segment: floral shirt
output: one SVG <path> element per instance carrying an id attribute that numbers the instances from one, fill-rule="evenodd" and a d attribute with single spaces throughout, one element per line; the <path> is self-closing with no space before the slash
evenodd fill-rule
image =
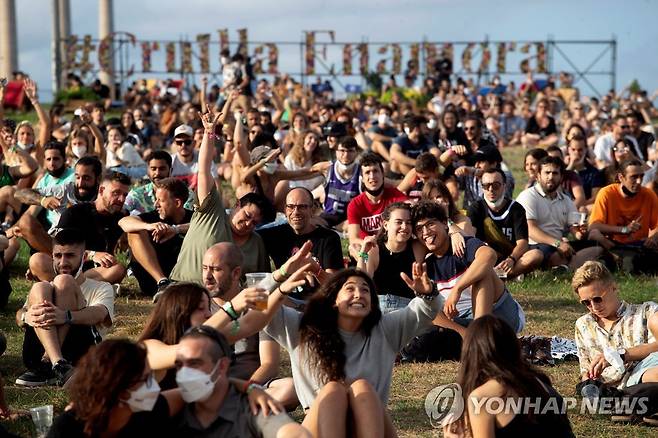
<path id="1" fill-rule="evenodd" d="M 590 313 L 582 316 L 576 321 L 575 330 L 575 340 L 577 347 L 581 374 L 587 372 L 591 361 L 607 347 L 617 350 L 621 348 L 629 348 L 648 343 L 656 342 L 655 338 L 648 328 L 648 319 L 658 311 L 658 304 L 651 301 L 640 304 L 630 304 L 622 301 L 617 312 L 619 319 L 607 330 L 599 325 L 595 317 Z M 615 383 L 622 387 L 636 363 L 631 363 L 626 365 L 626 371 L 622 374 L 612 366 L 605 367 L 600 378 L 606 383 Z"/>
<path id="2" fill-rule="evenodd" d="M 124 209 L 130 213 L 128 214 L 135 216 L 143 213 L 150 212 L 155 210 L 155 188 L 153 182 L 146 183 L 147 184 L 131 189 L 125 200 Z M 194 208 L 194 194 L 190 190 L 188 198 L 184 206 L 186 209 L 193 210 Z"/>

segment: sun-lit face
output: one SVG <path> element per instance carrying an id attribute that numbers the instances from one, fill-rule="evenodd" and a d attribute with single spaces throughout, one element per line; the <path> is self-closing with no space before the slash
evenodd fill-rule
<path id="1" fill-rule="evenodd" d="M 369 285 L 363 278 L 354 276 L 348 278 L 336 296 L 336 300 L 335 305 L 340 316 L 356 318 L 364 318 L 371 312 L 371 293 Z"/>
<path id="2" fill-rule="evenodd" d="M 262 215 L 259 207 L 254 204 L 248 204 L 242 207 L 238 207 L 231 218 L 231 224 L 233 232 L 238 235 L 243 236 L 250 235 L 262 221 Z"/>
<path id="3" fill-rule="evenodd" d="M 600 318 L 607 318 L 615 316 L 619 306 L 619 299 L 616 285 L 612 284 L 607 284 L 598 280 L 586 285 L 578 288 L 578 295 L 581 302 L 591 313 Z"/>
<path id="4" fill-rule="evenodd" d="M 525 172 L 529 179 L 537 179 L 539 171 L 539 161 L 529 154 L 525 159 L 524 168 Z"/>
<path id="5" fill-rule="evenodd" d="M 383 221 L 382 225 L 386 231 L 389 240 L 393 239 L 395 241 L 401 243 L 406 242 L 411 238 L 412 232 L 411 214 L 409 210 L 403 209 L 397 209 L 392 211 L 388 220 Z"/>
<path id="6" fill-rule="evenodd" d="M 306 135 L 304 139 L 304 143 L 303 146 L 305 151 L 309 153 L 313 152 L 317 147 L 318 145 L 318 139 L 316 134 L 311 132 Z"/>
<path id="7" fill-rule="evenodd" d="M 17 135 L 17 141 L 25 145 L 29 145 L 34 143 L 34 132 L 31 126 L 24 125 L 19 128 Z"/>
<path id="8" fill-rule="evenodd" d="M 439 250 L 446 244 L 448 237 L 448 231 L 447 224 L 433 218 L 426 218 L 418 221 L 415 226 L 414 231 L 416 237 L 431 253 Z"/>

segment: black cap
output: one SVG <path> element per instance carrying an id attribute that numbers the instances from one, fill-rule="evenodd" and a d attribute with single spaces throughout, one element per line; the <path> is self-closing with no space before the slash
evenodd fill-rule
<path id="1" fill-rule="evenodd" d="M 475 152 L 473 158 L 474 163 L 485 161 L 491 163 L 496 162 L 501 164 L 503 160 L 502 156 L 497 148 L 488 148 L 484 149 L 480 149 Z"/>
<path id="2" fill-rule="evenodd" d="M 347 129 L 344 123 L 340 122 L 331 122 L 326 126 L 324 134 L 327 136 L 342 137 L 347 135 Z"/>

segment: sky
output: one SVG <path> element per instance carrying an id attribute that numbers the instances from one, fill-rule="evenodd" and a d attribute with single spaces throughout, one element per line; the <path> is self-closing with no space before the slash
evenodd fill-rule
<path id="1" fill-rule="evenodd" d="M 360 0 L 280 0 L 274 1 L 236 0 L 114 0 L 114 30 L 132 32 L 138 39 L 159 40 L 195 39 L 198 33 L 211 33 L 213 41 L 218 41 L 216 29 L 229 28 L 231 41 L 237 40 L 237 28 L 247 28 L 251 41 L 285 41 L 300 42 L 305 30 L 334 30 L 338 42 L 383 41 L 481 41 L 487 38 L 492 41 L 595 40 L 617 39 L 617 88 L 621 89 L 635 79 L 651 93 L 658 88 L 658 27 L 655 21 L 658 16 L 658 0 L 615 1 L 603 0 L 496 0 L 408 0 L 404 1 Z M 42 96 L 47 100 L 52 87 L 51 70 L 51 0 L 16 0 L 19 53 L 19 68 L 29 73 L 39 84 Z M 91 0 L 70 0 L 72 34 L 98 36 L 98 2 Z M 562 51 L 582 70 L 608 47 L 604 45 L 560 46 Z M 279 70 L 299 71 L 299 47 L 280 47 Z M 589 79 L 600 92 L 609 89 L 612 81 L 606 75 Z M 592 70 L 602 71 L 610 68 L 610 52 L 606 52 Z M 329 59 L 340 68 L 342 61 L 340 47 L 330 48 Z M 555 70 L 571 68 L 559 52 L 555 51 Z M 216 68 L 218 55 L 216 46 L 211 46 L 211 68 Z M 594 93 L 584 81 L 580 80 L 577 84 L 586 96 Z M 516 66 L 522 55 L 508 56 L 508 66 Z M 154 56 L 153 66 L 163 68 L 165 61 Z M 359 83 L 359 78 L 343 78 L 342 83 Z M 140 66 L 139 52 L 129 60 Z M 371 69 L 376 62 L 377 54 L 371 52 Z M 461 48 L 454 61 L 459 68 Z M 495 65 L 496 51 L 493 47 L 492 70 Z M 318 41 L 328 41 L 328 37 L 319 35 Z M 502 79 L 524 80 L 519 76 Z M 358 69 L 358 55 L 353 66 Z"/>

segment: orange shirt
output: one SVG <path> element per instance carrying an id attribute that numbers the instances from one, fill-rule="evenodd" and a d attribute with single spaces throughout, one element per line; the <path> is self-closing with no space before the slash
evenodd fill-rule
<path id="1" fill-rule="evenodd" d="M 626 235 L 622 234 L 614 234 L 614 240 L 623 243 L 639 241 L 648 238 L 649 231 L 658 227 L 658 197 L 652 190 L 642 187 L 637 195 L 631 198 L 622 196 L 620 184 L 611 184 L 601 189 L 597 194 L 589 222 L 590 224 L 597 222 L 614 226 L 626 226 L 632 221 L 641 216 L 641 228 L 634 233 Z"/>

